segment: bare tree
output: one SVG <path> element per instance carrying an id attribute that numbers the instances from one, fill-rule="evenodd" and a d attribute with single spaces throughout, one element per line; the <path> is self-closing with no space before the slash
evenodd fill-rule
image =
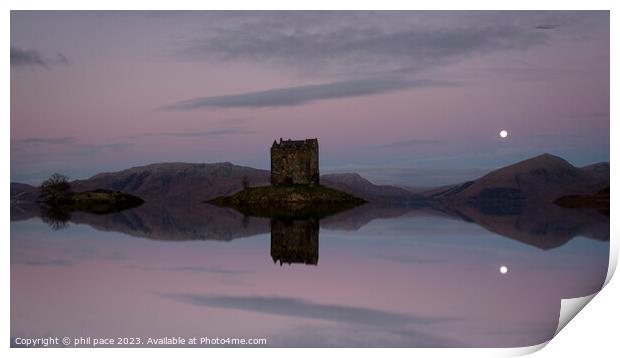
<path id="1" fill-rule="evenodd" d="M 56 173 L 46 180 L 41 184 L 39 188 L 41 192 L 41 196 L 49 203 L 54 204 L 67 197 L 71 190 L 68 176 Z"/>

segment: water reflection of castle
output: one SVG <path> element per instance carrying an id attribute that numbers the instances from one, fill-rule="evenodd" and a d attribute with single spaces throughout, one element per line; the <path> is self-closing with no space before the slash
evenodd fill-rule
<path id="1" fill-rule="evenodd" d="M 319 219 L 311 218 L 297 220 L 287 219 L 279 219 L 273 218 L 271 221 L 271 256 L 275 264 L 279 261 L 281 265 L 285 263 L 289 264 L 296 263 L 303 263 L 307 265 L 318 265 L 319 243 Z"/>

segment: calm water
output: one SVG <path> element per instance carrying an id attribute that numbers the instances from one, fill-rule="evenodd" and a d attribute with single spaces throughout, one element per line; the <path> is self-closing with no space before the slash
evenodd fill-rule
<path id="1" fill-rule="evenodd" d="M 451 212 L 427 208 L 361 207 L 319 221 L 281 221 L 262 218 L 246 218 L 230 210 L 206 206 L 168 209 L 147 206 L 112 215 L 74 214 L 66 227 L 56 231 L 29 210 L 12 210 L 11 235 L 11 337 L 71 336 L 110 337 L 195 337 L 267 338 L 267 346 L 320 346 L 499 347 L 532 345 L 548 340 L 556 330 L 561 298 L 584 296 L 600 290 L 606 276 L 609 251 L 609 218 L 595 212 L 533 209 L 514 215 L 493 216 L 472 212 Z M 499 271 L 503 265 L 509 270 L 504 274 Z"/>

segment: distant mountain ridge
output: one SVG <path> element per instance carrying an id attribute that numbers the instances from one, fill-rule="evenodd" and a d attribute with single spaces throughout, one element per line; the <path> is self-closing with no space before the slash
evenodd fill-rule
<path id="1" fill-rule="evenodd" d="M 395 186 L 374 184 L 358 174 L 353 173 L 329 174 L 321 176 L 321 185 L 354 195 L 370 202 L 397 203 L 413 203 L 428 200 L 446 203 L 461 203 L 486 201 L 527 200 L 550 202 L 560 197 L 570 195 L 591 195 L 608 186 L 610 165 L 606 162 L 593 164 L 580 168 L 572 165 L 562 158 L 548 154 L 543 154 L 493 171 L 473 181 L 431 189 L 417 193 Z M 100 173 L 88 179 L 72 181 L 72 188 L 76 191 L 103 189 L 120 191 L 137 196 L 151 203 L 172 203 L 183 204 L 196 203 L 217 197 L 230 195 L 242 189 L 244 176 L 251 186 L 262 186 L 270 184 L 270 171 L 235 165 L 229 162 L 213 163 L 188 163 L 174 162 L 149 164 L 115 172 Z M 26 184 L 11 183 L 11 202 L 33 202 L 38 196 L 38 188 Z"/>
<path id="2" fill-rule="evenodd" d="M 28 184 L 18 183 L 11 182 L 10 188 L 10 192 L 11 204 L 23 202 L 32 202 L 36 201 L 39 196 L 39 191 L 37 187 Z"/>
<path id="3" fill-rule="evenodd" d="M 495 170 L 473 181 L 429 192 L 430 196 L 440 201 L 455 202 L 468 202 L 491 200 L 524 200 L 549 202 L 566 195 L 582 195 L 593 194 L 605 187 L 609 186 L 609 163 L 598 163 L 581 168 L 576 167 L 560 157 L 548 154 L 544 154 Z"/>
<path id="4" fill-rule="evenodd" d="M 234 194 L 243 188 L 243 181 L 246 177 L 250 186 L 264 186 L 270 184 L 270 171 L 235 165 L 229 162 L 215 163 L 175 163 L 158 163 L 135 167 L 119 171 L 96 174 L 89 179 L 71 181 L 72 191 L 85 191 L 103 189 L 119 191 L 137 196 L 151 203 L 172 203 L 183 204 L 196 203 L 222 196 Z M 321 177 L 321 184 L 327 187 L 345 192 L 373 202 L 398 202 L 420 200 L 423 198 L 398 187 L 386 185 L 376 185 L 356 174 L 329 174 Z M 11 183 L 11 199 L 22 197 L 28 201 L 35 201 L 38 195 L 38 188 L 26 184 Z"/>
<path id="5" fill-rule="evenodd" d="M 388 185 L 377 185 L 372 183 L 358 174 L 354 173 L 339 173 L 337 174 L 327 174 L 321 176 L 321 184 L 328 187 L 356 195 L 368 201 L 390 201 L 413 202 L 424 200 L 424 197 L 415 194 L 405 189 L 399 187 Z"/>
<path id="6" fill-rule="evenodd" d="M 580 168 L 590 175 L 592 175 L 609 179 L 610 171 L 610 163 L 608 162 L 601 162 L 593 164 L 586 166 Z"/>
<path id="7" fill-rule="evenodd" d="M 72 188 L 77 191 L 88 190 L 99 188 L 117 190 L 141 197 L 148 202 L 161 202 L 165 201 L 184 202 L 198 202 L 219 196 L 232 194 L 242 188 L 242 181 L 245 176 L 251 186 L 267 185 L 269 181 L 269 171 L 242 166 L 238 166 L 228 162 L 205 164 L 174 162 L 176 163 L 158 163 L 135 167 L 116 172 L 101 173 L 85 180 L 77 180 L 72 183 Z"/>

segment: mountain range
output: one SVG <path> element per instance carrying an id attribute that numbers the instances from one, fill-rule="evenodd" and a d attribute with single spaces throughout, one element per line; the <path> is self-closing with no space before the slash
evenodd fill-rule
<path id="1" fill-rule="evenodd" d="M 101 173 L 87 179 L 71 181 L 71 186 L 73 191 L 86 191 L 100 189 L 116 190 L 137 196 L 150 203 L 183 204 L 196 203 L 222 196 L 230 195 L 242 189 L 245 177 L 250 186 L 262 186 L 270 184 L 270 171 L 235 165 L 228 162 L 207 164 L 185 163 L 159 163 L 136 167 L 116 172 Z M 321 178 L 321 184 L 327 187 L 343 191 L 373 202 L 401 202 L 423 200 L 423 198 L 404 189 L 387 185 L 376 185 L 356 174 L 325 174 Z M 11 200 L 24 202 L 36 200 L 39 191 L 36 187 L 20 183 L 11 183 Z"/>
<path id="2" fill-rule="evenodd" d="M 559 157 L 548 154 L 543 154 L 493 171 L 473 181 L 415 192 L 391 185 L 376 185 L 355 173 L 329 174 L 321 176 L 321 185 L 343 191 L 374 203 L 413 204 L 421 202 L 436 201 L 450 206 L 466 204 L 477 206 L 481 203 L 530 201 L 539 202 L 552 202 L 560 197 L 570 195 L 591 195 L 609 186 L 609 163 L 599 163 L 579 168 Z M 104 189 L 119 191 L 137 196 L 149 203 L 160 204 L 194 204 L 220 196 L 230 195 L 242 189 L 245 177 L 250 186 L 269 185 L 270 171 L 223 162 L 208 164 L 184 163 L 159 163 L 136 167 L 120 171 L 97 174 L 90 178 L 71 182 L 72 190 L 77 191 Z M 11 183 L 11 202 L 33 202 L 39 196 L 37 187 L 20 183 Z"/>

